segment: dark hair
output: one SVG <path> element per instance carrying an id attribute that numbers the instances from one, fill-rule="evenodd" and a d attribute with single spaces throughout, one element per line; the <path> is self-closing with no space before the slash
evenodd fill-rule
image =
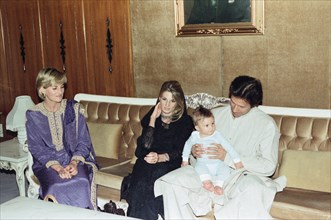
<path id="1" fill-rule="evenodd" d="M 244 75 L 243 76 L 239 76 L 234 79 L 231 84 L 229 90 L 229 97 L 234 96 L 245 100 L 252 106 L 250 107 L 255 107 L 259 105 L 262 105 L 263 93 L 262 86 L 260 80 L 256 79 L 256 78 Z"/>
<path id="2" fill-rule="evenodd" d="M 162 85 L 158 97 L 160 98 L 164 92 L 168 91 L 169 92 L 173 95 L 174 100 L 176 101 L 176 105 L 173 116 L 173 121 L 179 120 L 178 119 L 182 116 L 186 109 L 186 106 L 184 93 L 182 88 L 179 82 L 174 80 L 169 80 L 171 81 L 165 81 Z"/>
<path id="3" fill-rule="evenodd" d="M 197 125 L 199 120 L 201 120 L 205 118 L 207 118 L 214 117 L 211 111 L 212 110 L 207 109 L 200 105 L 200 106 L 195 109 L 192 115 L 193 121 L 195 126 L 196 125 Z"/>

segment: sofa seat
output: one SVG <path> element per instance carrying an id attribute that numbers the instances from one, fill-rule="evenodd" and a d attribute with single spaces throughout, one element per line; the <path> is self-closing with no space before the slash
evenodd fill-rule
<path id="1" fill-rule="evenodd" d="M 133 168 L 134 164 L 129 162 L 128 163 L 120 164 L 102 169 L 97 172 L 96 175 L 96 179 L 95 179 L 98 184 L 97 193 L 98 199 L 109 201 L 110 199 L 115 201 L 119 201 L 120 199 L 120 193 L 121 185 L 123 178 L 131 173 Z"/>
<path id="2" fill-rule="evenodd" d="M 115 167 L 130 163 L 131 160 L 126 158 L 115 159 L 109 158 L 98 156 L 97 155 L 96 159 L 99 166 L 100 170 L 104 170 L 113 167 Z"/>
<path id="3" fill-rule="evenodd" d="M 286 188 L 284 191 L 277 193 L 272 207 L 271 212 L 272 216 L 278 219 L 330 219 L 331 194 L 326 192 L 311 191 L 299 189 Z"/>

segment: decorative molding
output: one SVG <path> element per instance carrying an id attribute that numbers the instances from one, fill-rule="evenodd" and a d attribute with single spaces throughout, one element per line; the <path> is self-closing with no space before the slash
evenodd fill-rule
<path id="1" fill-rule="evenodd" d="M 178 31 L 177 35 L 179 36 L 184 35 L 182 36 L 197 35 L 203 35 L 207 36 L 218 35 L 229 35 L 234 34 L 232 35 L 243 34 L 264 34 L 259 30 L 261 29 L 249 28 L 241 28 L 243 29 L 237 28 L 218 28 L 198 29 L 186 29 L 182 28 L 182 29 Z"/>
<path id="2" fill-rule="evenodd" d="M 62 68 L 64 72 L 66 71 L 65 58 L 66 53 L 65 52 L 65 48 L 66 48 L 64 44 L 65 42 L 63 32 L 63 28 L 62 30 L 63 25 L 61 19 L 60 21 L 60 25 L 59 23 L 60 31 L 60 38 L 59 43 L 60 41 L 60 47 L 61 51 L 60 52 L 62 60 Z"/>
<path id="3" fill-rule="evenodd" d="M 25 55 L 24 39 L 23 34 L 22 25 L 19 25 L 20 37 L 20 54 L 22 58 L 23 67 L 23 71 L 26 72 L 25 57 L 26 53 Z"/>
<path id="4" fill-rule="evenodd" d="M 111 65 L 113 53 L 112 55 L 112 46 L 113 48 L 111 34 L 109 27 L 110 25 L 110 20 L 108 16 L 106 22 L 107 28 L 107 39 L 106 37 L 107 46 L 106 44 L 107 50 L 107 54 L 110 65 L 109 68 L 109 72 L 112 73 L 112 67 Z"/>
<path id="5" fill-rule="evenodd" d="M 238 28 L 226 28 L 222 29 L 205 29 L 197 30 L 197 33 L 202 34 L 214 34 L 212 35 L 216 34 L 218 35 L 220 34 L 231 33 L 235 33 L 239 32 Z"/>
<path id="6" fill-rule="evenodd" d="M 10 162 L 4 161 L 0 161 L 0 169 L 10 170 L 14 170 L 13 169 Z"/>

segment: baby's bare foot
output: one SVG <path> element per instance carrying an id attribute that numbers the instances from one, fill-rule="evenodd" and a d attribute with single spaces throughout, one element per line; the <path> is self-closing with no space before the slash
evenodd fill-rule
<path id="1" fill-rule="evenodd" d="M 224 191 L 222 187 L 216 186 L 214 188 L 214 193 L 217 195 L 223 195 Z"/>
<path id="2" fill-rule="evenodd" d="M 207 180 L 208 181 L 203 181 L 203 187 L 209 191 L 212 192 L 214 191 L 214 186 L 211 181 Z"/>

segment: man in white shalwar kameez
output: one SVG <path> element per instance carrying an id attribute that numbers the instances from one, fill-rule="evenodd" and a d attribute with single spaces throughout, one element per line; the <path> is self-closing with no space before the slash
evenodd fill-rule
<path id="1" fill-rule="evenodd" d="M 269 178 L 276 170 L 278 159 L 278 149 L 280 133 L 273 119 L 256 107 L 262 103 L 263 93 L 260 81 L 252 77 L 246 76 L 239 76 L 233 80 L 230 87 L 229 96 L 231 100 L 229 106 L 218 108 L 212 110 L 215 117 L 216 129 L 221 132 L 239 154 L 245 168 L 238 170 L 233 170 L 230 177 L 224 182 L 224 195 L 219 196 L 209 192 L 202 187 L 198 175 L 190 165 L 171 172 L 162 177 L 155 182 L 155 196 L 163 195 L 165 216 L 165 219 L 193 219 L 206 214 L 211 211 L 213 206 L 214 215 L 216 219 L 272 219 L 269 213 L 276 192 L 280 191 L 286 186 L 286 178 L 282 177 L 274 181 Z M 231 167 L 233 166 L 231 159 L 223 148 L 219 145 L 215 145 L 215 148 L 210 148 L 207 153 L 197 145 L 192 148 L 193 155 L 198 157 L 204 153 L 209 154 L 211 158 L 217 158 L 222 160 Z"/>

